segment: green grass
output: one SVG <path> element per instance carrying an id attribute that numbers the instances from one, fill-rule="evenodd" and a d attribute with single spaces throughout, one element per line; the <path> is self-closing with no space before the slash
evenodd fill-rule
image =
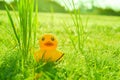
<path id="1" fill-rule="evenodd" d="M 33 16 L 34 6 L 34 0 L 19 0 L 21 1 L 13 0 L 16 1 L 17 6 L 18 10 L 17 13 L 15 10 L 13 6 L 12 5 L 8 5 L 12 8 L 14 12 L 15 16 L 13 17 L 12 13 L 10 13 L 10 9 L 9 11 L 7 4 L 8 6 L 7 2 L 5 5 L 6 10 L 8 17 L 9 20 L 11 24 L 10 26 L 12 31 L 13 29 L 13 34 L 10 36 L 14 36 L 14 42 L 16 42 L 16 44 L 15 49 L 11 50 L 11 52 L 9 52 L 14 54 L 11 54 L 8 58 L 4 57 L 6 61 L 6 63 L 5 61 L 3 66 L 2 64 L 1 70 L 6 71 L 10 71 L 11 72 L 8 77 L 4 77 L 4 76 L 6 73 L 5 74 L 1 74 L 1 79 L 3 80 L 8 79 L 12 80 L 10 79 L 18 79 L 15 77 L 9 77 L 12 76 L 17 76 L 15 75 L 19 74 L 21 75 L 20 79 L 25 79 L 29 76 L 28 72 L 32 72 L 32 75 L 30 76 L 34 76 L 35 72 L 34 74 L 34 67 L 35 62 L 33 58 L 33 55 L 30 55 L 33 53 L 32 50 L 29 50 L 35 45 L 36 33 L 37 15 L 37 6 L 35 11 L 35 13 Z M 8 65 L 8 67 L 5 66 Z M 34 66 L 30 66 L 31 65 L 32 65 Z M 13 57 L 13 61 L 12 59 Z M 5 67 L 5 70 L 4 69 Z"/>
<path id="2" fill-rule="evenodd" d="M 53 79 L 58 80 L 119 80 L 120 78 L 120 50 L 120 21 L 119 23 L 120 17 L 110 16 L 106 16 L 86 15 L 81 15 L 82 21 L 83 19 L 83 24 L 86 24 L 86 19 L 89 18 L 88 25 L 89 26 L 85 26 L 85 34 L 87 38 L 84 43 L 84 54 L 77 54 L 73 46 L 69 37 L 70 34 L 73 37 L 73 41 L 77 41 L 76 29 L 75 31 L 75 26 L 70 15 L 68 14 L 58 13 L 54 13 L 54 22 L 50 19 L 53 18 L 50 13 L 39 13 L 38 16 L 37 33 L 36 31 L 37 37 L 35 48 L 36 50 L 39 49 L 38 44 L 38 40 L 41 35 L 42 34 L 47 33 L 51 33 L 55 35 L 58 39 L 59 43 L 58 45 L 58 49 L 61 50 L 65 54 L 62 61 L 58 64 L 54 66 L 51 65 L 53 64 L 45 64 L 45 65 L 41 63 L 39 64 L 43 67 L 39 69 L 42 71 L 43 75 L 40 80 L 42 79 L 53 80 Z M 37 65 L 30 62 L 27 65 L 26 63 L 27 69 L 25 67 L 25 73 L 26 75 L 24 75 L 20 72 L 21 65 L 17 64 L 21 58 L 19 55 L 19 52 L 16 51 L 17 42 L 15 37 L 10 23 L 6 13 L 5 11 L 0 11 L 0 17 L 1 15 L 0 24 L 0 74 L 0 80 L 22 80 L 24 79 L 23 75 L 25 78 L 25 80 L 32 80 L 34 76 L 34 69 Z M 67 30 L 64 30 L 65 25 L 63 21 L 70 27 L 68 28 L 70 33 L 69 36 L 66 31 Z M 43 70 L 48 66 L 53 66 L 50 68 L 46 68 L 49 70 Z M 11 13 L 14 18 L 15 16 L 13 12 L 12 11 Z M 13 21 L 17 24 L 16 20 Z"/>

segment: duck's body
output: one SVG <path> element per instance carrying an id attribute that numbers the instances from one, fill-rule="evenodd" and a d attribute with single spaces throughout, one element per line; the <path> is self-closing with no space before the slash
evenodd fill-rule
<path id="1" fill-rule="evenodd" d="M 40 50 L 35 53 L 35 57 L 36 61 L 42 60 L 45 61 L 57 61 L 64 55 L 62 53 L 56 50 Z"/>
<path id="2" fill-rule="evenodd" d="M 49 61 L 53 61 L 54 62 L 59 60 L 64 54 L 57 50 L 56 49 L 57 45 L 57 41 L 55 37 L 54 36 L 50 34 L 47 34 L 43 36 L 42 37 L 39 42 L 40 44 L 40 50 L 37 51 L 34 55 L 36 61 L 38 62 L 40 60 Z"/>

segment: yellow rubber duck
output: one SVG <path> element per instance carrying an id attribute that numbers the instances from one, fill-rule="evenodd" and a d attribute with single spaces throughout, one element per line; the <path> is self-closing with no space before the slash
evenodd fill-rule
<path id="1" fill-rule="evenodd" d="M 48 61 L 55 62 L 61 59 L 64 54 L 61 52 L 57 50 L 56 50 L 58 42 L 56 38 L 51 34 L 46 34 L 42 36 L 39 41 L 40 50 L 36 52 L 35 51 L 34 57 L 37 62 L 41 61 L 39 60 Z"/>

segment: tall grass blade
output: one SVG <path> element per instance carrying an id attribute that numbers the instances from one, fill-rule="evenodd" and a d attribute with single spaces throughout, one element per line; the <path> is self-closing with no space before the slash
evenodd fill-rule
<path id="1" fill-rule="evenodd" d="M 6 5 L 6 11 L 10 20 L 10 22 L 12 25 L 13 30 L 16 38 L 17 38 L 18 43 L 20 47 L 20 48 L 17 49 L 20 50 L 19 54 L 23 55 L 21 56 L 21 60 L 19 64 L 20 66 L 21 64 L 20 68 L 23 75 L 27 75 L 25 73 L 27 69 L 26 70 L 26 65 L 31 63 L 27 63 L 29 62 L 34 62 L 34 61 L 31 54 L 29 53 L 34 53 L 30 51 L 32 51 L 31 48 L 35 46 L 36 36 L 36 31 L 38 12 L 38 5 L 36 5 L 36 7 L 34 5 L 35 0 L 34 2 L 34 0 L 14 0 L 17 5 L 17 8 L 18 14 L 16 18 L 18 22 L 17 22 L 18 24 L 17 29 L 19 30 L 16 30 L 15 26 L 14 22 L 15 23 L 12 18 L 12 15 L 11 15 L 9 10 L 8 9 Z M 35 7 L 35 15 L 34 15 L 33 11 L 34 13 L 34 7 Z M 14 9 L 13 6 L 12 9 Z M 14 12 L 15 14 L 15 9 Z M 37 4 L 37 1 L 37 0 L 36 1 Z"/>
<path id="2" fill-rule="evenodd" d="M 74 24 L 75 30 L 76 33 L 77 31 L 77 41 L 78 42 L 74 42 L 74 40 L 71 36 L 72 36 L 70 32 L 68 32 L 70 31 L 64 28 L 67 33 L 68 34 L 73 45 L 75 50 L 80 51 L 78 52 L 84 53 L 84 50 L 83 52 L 84 48 L 84 42 L 85 44 L 84 40 L 87 39 L 85 37 L 85 33 L 83 32 L 85 32 L 84 28 L 85 26 L 83 24 L 80 12 L 80 10 L 77 10 L 74 3 L 74 0 L 70 1 L 68 1 L 70 5 L 73 9 L 73 11 L 72 13 L 66 3 L 66 0 L 64 2 L 64 3 L 66 6 L 68 10 L 72 20 Z M 65 23 L 64 23 L 66 27 L 67 27 Z M 86 25 L 87 27 L 87 22 Z M 76 45 L 74 44 L 75 43 L 76 43 Z M 74 47 L 77 46 L 76 48 Z"/>
<path id="3" fill-rule="evenodd" d="M 9 19 L 14 32 L 16 38 L 19 45 L 20 47 L 20 40 L 16 31 L 13 19 L 12 20 L 12 15 L 10 13 L 10 11 L 9 11 L 7 6 L 5 4 L 5 6 L 8 16 Z"/>
<path id="4" fill-rule="evenodd" d="M 31 26 L 35 26 L 33 28 L 33 43 L 35 48 L 36 35 L 36 27 L 38 24 L 38 3 L 37 5 L 38 0 L 36 0 L 34 4 L 36 4 L 35 9 L 35 15 L 33 19 L 33 25 Z"/>
<path id="5" fill-rule="evenodd" d="M 65 24 L 65 27 L 63 26 L 65 31 L 66 31 L 68 35 L 69 33 L 69 37 L 72 43 L 73 47 L 77 53 L 77 51 L 78 51 L 76 47 L 76 45 L 74 41 L 68 28 L 65 28 L 67 27 L 67 23 L 66 25 L 65 21 L 62 22 Z"/>

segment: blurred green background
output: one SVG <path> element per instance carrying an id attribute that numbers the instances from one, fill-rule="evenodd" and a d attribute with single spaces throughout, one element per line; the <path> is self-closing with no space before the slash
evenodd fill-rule
<path id="1" fill-rule="evenodd" d="M 24 1 L 28 2 L 29 1 L 34 1 L 32 0 L 18 0 L 22 2 L 22 8 L 18 9 L 19 10 L 15 11 L 8 6 L 11 11 L 9 11 L 13 20 L 10 23 L 10 21 L 8 15 L 4 6 L 5 2 L 6 1 L 2 0 L 0 2 L 0 59 L 0 80 L 33 80 L 34 77 L 36 72 L 35 73 L 36 68 L 40 68 L 40 72 L 41 71 L 43 76 L 38 80 L 120 80 L 120 16 L 119 18 L 120 12 L 120 0 L 72 0 L 58 0 L 38 0 L 38 6 L 39 14 L 36 10 L 36 13 L 38 14 L 29 16 L 30 11 L 34 8 L 29 7 L 35 3 L 32 2 L 31 4 L 27 3 L 24 4 Z M 20 58 L 23 57 L 24 52 L 20 52 L 13 28 L 15 28 L 15 29 L 17 33 L 20 37 L 24 37 L 25 35 L 19 35 L 26 32 L 27 34 L 29 30 L 25 28 L 31 28 L 31 33 L 35 32 L 35 38 L 32 34 L 32 36 L 36 42 L 34 46 L 30 45 L 30 49 L 27 49 L 31 51 L 28 51 L 34 54 L 34 50 L 35 48 L 35 52 L 39 47 L 38 42 L 39 38 L 42 34 L 49 33 L 55 34 L 59 42 L 58 47 L 57 49 L 64 53 L 66 53 L 65 54 L 61 62 L 55 66 L 44 65 L 41 63 L 36 65 L 34 61 L 33 60 L 35 59 L 27 58 Z M 8 4 L 10 4 L 17 10 L 17 4 L 15 2 L 8 0 L 6 0 Z M 21 26 L 25 26 L 22 28 L 26 31 L 21 31 Z M 13 21 L 15 27 L 11 26 L 12 22 Z M 79 14 L 79 11 L 76 15 L 77 10 L 79 10 L 81 14 Z M 20 24 L 20 22 L 19 18 L 23 19 Z M 35 41 L 30 40 L 30 44 Z M 24 64 L 23 65 L 24 60 L 28 61 Z M 72 3 L 76 4 L 72 7 Z M 17 14 L 22 12 L 22 15 Z M 24 14 L 28 12 L 29 10 L 28 14 Z M 24 41 L 23 41 L 24 44 L 26 42 Z M 35 30 L 34 32 L 34 28 L 36 28 Z M 29 37 L 27 40 L 29 41 Z M 31 55 L 30 53 L 28 56 Z M 20 40 L 22 41 L 22 38 Z"/>
<path id="2" fill-rule="evenodd" d="M 120 5 L 120 0 L 111 0 L 113 1 L 109 0 L 73 0 L 75 5 L 75 9 L 80 10 L 81 14 L 94 14 L 107 15 L 111 15 L 120 16 L 120 8 L 119 3 Z M 72 0 L 38 0 L 38 5 L 40 13 L 41 12 L 50 12 L 52 11 L 54 12 L 67 13 L 70 9 L 71 13 L 74 9 L 72 5 L 71 7 Z M 9 2 L 7 3 L 14 5 L 12 6 L 16 6 L 16 3 L 12 0 L 1 0 L 0 3 L 0 9 L 4 10 L 5 9 L 4 6 L 4 1 Z"/>

